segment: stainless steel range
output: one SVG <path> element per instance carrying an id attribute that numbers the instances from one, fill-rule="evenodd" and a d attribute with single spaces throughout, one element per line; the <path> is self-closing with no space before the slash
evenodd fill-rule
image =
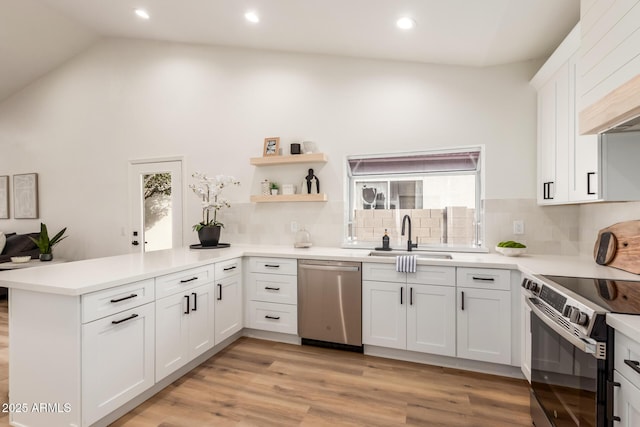
<path id="1" fill-rule="evenodd" d="M 531 414 L 536 427 L 554 426 L 559 427 L 587 426 L 604 427 L 613 426 L 611 385 L 613 366 L 613 330 L 605 324 L 606 313 L 640 314 L 640 281 L 625 281 L 555 276 L 526 276 L 521 285 L 531 293 L 527 303 L 531 309 L 532 358 L 531 363 Z"/>

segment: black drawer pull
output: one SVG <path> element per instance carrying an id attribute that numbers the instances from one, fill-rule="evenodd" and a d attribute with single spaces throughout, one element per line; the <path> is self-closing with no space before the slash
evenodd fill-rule
<path id="1" fill-rule="evenodd" d="M 187 307 L 185 312 L 182 314 L 189 314 L 190 312 L 190 297 L 187 295 L 185 295 L 184 298 L 186 298 L 187 303 L 186 306 Z"/>
<path id="2" fill-rule="evenodd" d="M 640 362 L 633 360 L 626 359 L 625 358 L 624 363 L 630 367 L 636 372 L 640 374 Z"/>
<path id="3" fill-rule="evenodd" d="M 410 300 L 410 305 L 413 305 L 413 287 L 410 287 L 410 296 L 409 294 L 410 298 L 409 298 Z"/>
<path id="4" fill-rule="evenodd" d="M 496 280 L 493 278 L 480 277 L 472 276 L 472 280 L 487 281 L 489 281 L 492 282 Z"/>
<path id="5" fill-rule="evenodd" d="M 190 294 L 194 297 L 194 301 L 193 308 L 190 310 L 193 311 L 197 311 L 197 293 L 193 292 L 195 293 Z"/>
<path id="6" fill-rule="evenodd" d="M 235 264 L 234 266 L 225 268 L 223 268 L 223 271 L 228 271 L 236 269 L 237 266 Z"/>
<path id="7" fill-rule="evenodd" d="M 222 300 L 222 284 L 218 284 L 219 294 L 217 298 L 217 300 Z"/>
<path id="8" fill-rule="evenodd" d="M 138 317 L 138 314 L 132 314 L 132 315 L 126 318 L 117 321 L 113 321 L 110 323 L 115 324 L 119 324 L 135 318 Z"/>
<path id="9" fill-rule="evenodd" d="M 265 318 L 269 319 L 278 320 L 281 318 L 279 316 L 275 316 L 265 315 Z"/>
<path id="10" fill-rule="evenodd" d="M 403 305 L 403 301 L 404 287 L 401 287 L 400 290 L 400 304 Z"/>
<path id="11" fill-rule="evenodd" d="M 464 291 L 461 291 L 461 310 L 464 311 Z"/>
<path id="12" fill-rule="evenodd" d="M 280 289 L 279 287 L 275 288 L 277 287 L 265 287 L 265 290 L 272 290 L 279 291 Z"/>
<path id="13" fill-rule="evenodd" d="M 184 280 L 181 280 L 180 283 L 187 283 L 198 279 L 198 277 L 192 277 L 192 278 Z"/>
<path id="14" fill-rule="evenodd" d="M 134 298 L 138 296 L 137 294 L 131 294 L 131 295 L 124 297 L 116 299 L 111 299 L 110 301 L 111 303 L 115 303 L 123 301 Z"/>
<path id="15" fill-rule="evenodd" d="M 264 266 L 267 268 L 278 268 L 281 266 L 277 264 L 265 264 Z"/>

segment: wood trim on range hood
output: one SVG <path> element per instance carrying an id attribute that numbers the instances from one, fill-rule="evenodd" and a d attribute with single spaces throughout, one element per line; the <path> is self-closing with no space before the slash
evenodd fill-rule
<path id="1" fill-rule="evenodd" d="M 582 110 L 579 115 L 580 129 L 580 135 L 601 133 L 636 117 L 640 116 L 640 75 L 638 75 L 605 96 L 598 101 Z"/>

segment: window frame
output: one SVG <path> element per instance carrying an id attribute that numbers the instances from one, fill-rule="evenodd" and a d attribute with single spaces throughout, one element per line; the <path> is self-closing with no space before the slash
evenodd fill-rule
<path id="1" fill-rule="evenodd" d="M 358 183 L 364 181 L 387 181 L 387 182 L 404 180 L 411 181 L 430 176 L 452 176 L 475 175 L 475 199 L 474 230 L 475 240 L 474 245 L 465 245 L 445 243 L 420 245 L 417 250 L 428 251 L 481 252 L 487 252 L 485 245 L 484 185 L 485 179 L 484 173 L 485 155 L 485 145 L 474 145 L 450 148 L 405 152 L 352 155 L 346 156 L 344 161 L 345 169 L 344 189 L 345 199 L 343 239 L 342 247 L 372 249 L 377 246 L 379 242 L 371 241 L 359 241 L 354 237 L 353 214 L 356 202 L 355 190 Z M 416 172 L 362 175 L 353 175 L 351 170 L 350 161 L 357 159 L 369 159 L 399 157 L 407 157 L 437 155 L 449 153 L 461 153 L 478 151 L 478 161 L 475 170 L 458 170 L 426 172 L 414 173 Z M 390 202 L 387 198 L 385 205 L 385 210 Z"/>

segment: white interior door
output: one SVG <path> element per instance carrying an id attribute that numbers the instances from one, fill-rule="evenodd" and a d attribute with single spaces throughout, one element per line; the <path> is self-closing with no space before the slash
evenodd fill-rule
<path id="1" fill-rule="evenodd" d="M 141 162 L 131 161 L 129 169 L 129 176 L 131 215 L 131 243 L 132 252 L 142 251 L 146 252 L 183 246 L 182 229 L 182 160 L 171 160 L 169 161 Z"/>

